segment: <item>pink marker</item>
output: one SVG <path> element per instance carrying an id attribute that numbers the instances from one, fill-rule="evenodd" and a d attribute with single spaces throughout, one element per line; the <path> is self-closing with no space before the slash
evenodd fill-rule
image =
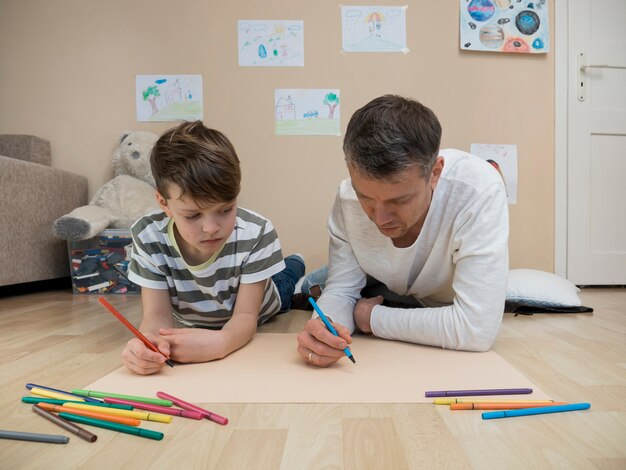
<path id="1" fill-rule="evenodd" d="M 172 401 L 176 405 L 184 409 L 201 413 L 205 417 L 210 420 L 214 422 L 222 425 L 226 425 L 228 423 L 228 419 L 219 415 L 182 400 L 166 393 L 160 391 L 156 393 L 159 398 L 166 399 Z"/>
<path id="2" fill-rule="evenodd" d="M 204 413 L 184 409 L 184 410 L 161 406 L 148 404 L 139 402 L 122 399 L 105 397 L 104 400 L 106 403 L 121 404 L 133 406 L 134 408 L 166 414 L 200 420 L 204 417 Z"/>

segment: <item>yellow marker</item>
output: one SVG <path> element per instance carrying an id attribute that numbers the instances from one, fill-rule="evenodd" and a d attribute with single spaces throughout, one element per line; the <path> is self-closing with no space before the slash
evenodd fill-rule
<path id="1" fill-rule="evenodd" d="M 80 401 L 84 402 L 85 400 L 79 397 L 56 392 L 50 390 L 34 387 L 30 389 L 31 393 L 36 395 L 54 399 L 76 401 Z"/>
<path id="2" fill-rule="evenodd" d="M 530 404 L 537 403 L 542 404 L 547 402 L 550 403 L 554 400 L 514 400 L 504 399 L 500 400 L 488 399 L 472 399 L 450 398 L 435 398 L 433 403 L 437 405 L 448 405 L 458 403 L 465 403 L 469 404 L 476 403 L 498 403 L 521 404 Z"/>
<path id="3" fill-rule="evenodd" d="M 86 404 L 76 403 L 65 403 L 64 406 L 68 408 L 83 409 L 120 416 L 130 417 L 142 420 L 166 423 L 170 423 L 174 417 L 158 413 L 139 411 L 135 411 L 100 407 Z"/>

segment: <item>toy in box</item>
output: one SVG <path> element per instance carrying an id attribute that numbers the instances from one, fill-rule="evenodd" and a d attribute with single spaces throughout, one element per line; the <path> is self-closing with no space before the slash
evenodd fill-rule
<path id="1" fill-rule="evenodd" d="M 140 293 L 140 287 L 128 280 L 127 273 L 131 255 L 132 240 L 130 230 L 118 229 L 106 229 L 93 238 L 86 240 L 68 241 L 68 248 L 73 289 L 73 293 L 88 293 L 92 294 L 115 293 Z"/>

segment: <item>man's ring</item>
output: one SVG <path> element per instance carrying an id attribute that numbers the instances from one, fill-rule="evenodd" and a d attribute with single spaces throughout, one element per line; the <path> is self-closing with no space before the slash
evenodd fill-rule
<path id="1" fill-rule="evenodd" d="M 312 365 L 312 354 L 314 353 L 310 352 L 308 356 L 308 360 L 310 364 L 311 363 Z"/>

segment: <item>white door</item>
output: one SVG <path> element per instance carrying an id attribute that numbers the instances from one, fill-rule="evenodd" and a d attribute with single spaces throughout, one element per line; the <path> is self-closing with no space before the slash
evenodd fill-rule
<path id="1" fill-rule="evenodd" d="M 568 101 L 567 258 L 567 278 L 578 285 L 626 285 L 626 0 L 570 0 L 568 16 L 568 84 Z"/>

